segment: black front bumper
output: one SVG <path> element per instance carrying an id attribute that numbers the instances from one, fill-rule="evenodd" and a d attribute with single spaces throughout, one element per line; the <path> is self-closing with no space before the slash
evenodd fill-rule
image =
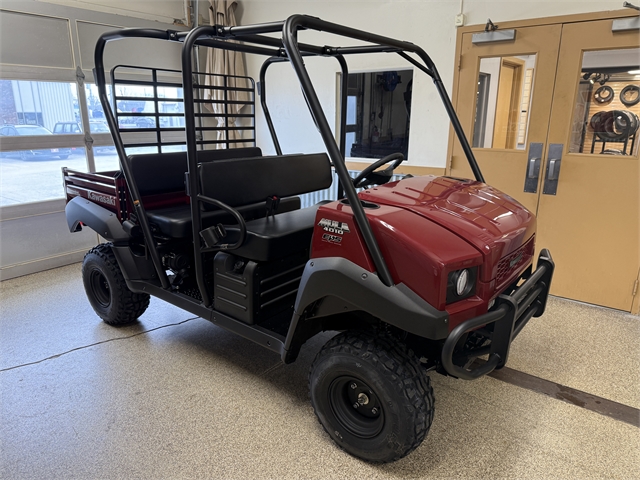
<path id="1" fill-rule="evenodd" d="M 506 364 L 511 343 L 531 318 L 541 316 L 545 309 L 554 269 L 554 264 L 549 251 L 544 248 L 540 253 L 536 270 L 532 274 L 530 269 L 517 281 L 525 280 L 522 284 L 514 287 L 497 298 L 492 310 L 483 315 L 465 321 L 452 330 L 443 345 L 441 357 L 442 365 L 448 374 L 460 378 L 469 380 L 478 378 L 502 367 Z M 473 359 L 488 354 L 488 359 L 485 364 L 469 366 Z M 468 348 L 466 340 L 472 333 L 475 339 L 479 339 L 472 348 Z"/>

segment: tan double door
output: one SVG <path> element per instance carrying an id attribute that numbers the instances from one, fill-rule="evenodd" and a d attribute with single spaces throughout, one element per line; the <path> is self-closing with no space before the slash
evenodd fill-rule
<path id="1" fill-rule="evenodd" d="M 614 19 L 633 20 L 626 12 L 565 18 L 555 24 L 551 18 L 544 25 L 530 26 L 523 22 L 499 26 L 505 36 L 513 29 L 515 39 L 490 42 L 470 26 L 458 37 L 459 69 L 454 82 L 454 105 L 487 182 L 514 197 L 538 216 L 537 247 L 549 248 L 557 265 L 552 291 L 555 295 L 632 312 L 638 312 L 637 286 L 640 269 L 640 173 L 638 151 L 640 132 L 634 133 L 635 123 L 634 114 L 640 115 L 640 101 L 634 104 L 640 83 L 640 38 L 638 29 L 614 31 Z M 456 176 L 472 176 L 459 143 L 451 136 L 449 174 Z"/>

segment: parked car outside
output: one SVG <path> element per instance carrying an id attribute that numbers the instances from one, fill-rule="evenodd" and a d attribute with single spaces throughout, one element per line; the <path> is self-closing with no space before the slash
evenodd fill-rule
<path id="1" fill-rule="evenodd" d="M 0 128 L 0 136 L 35 136 L 52 135 L 53 133 L 44 127 L 37 125 L 5 125 Z M 61 159 L 67 159 L 72 152 L 73 148 L 44 148 L 46 149 L 30 150 L 25 150 L 13 152 L 8 152 L 4 155 L 11 156 L 18 155 L 22 160 L 26 160 L 30 158 L 56 156 Z"/>
<path id="2" fill-rule="evenodd" d="M 146 129 L 151 128 L 155 128 L 155 121 L 153 117 L 130 117 L 122 116 L 125 114 L 121 114 L 121 115 L 118 119 L 118 123 L 120 128 L 142 128 Z"/>
<path id="3" fill-rule="evenodd" d="M 53 132 L 55 134 L 79 134 L 83 133 L 81 125 L 76 122 L 57 122 L 54 127 Z"/>
<path id="4" fill-rule="evenodd" d="M 53 134 L 81 134 L 83 131 L 82 126 L 76 122 L 58 122 L 54 127 Z M 97 120 L 95 121 L 90 121 L 90 129 L 91 133 L 110 133 L 108 126 L 104 120 Z M 112 154 L 116 152 L 115 147 L 111 146 L 96 146 L 93 151 L 97 154 Z"/>

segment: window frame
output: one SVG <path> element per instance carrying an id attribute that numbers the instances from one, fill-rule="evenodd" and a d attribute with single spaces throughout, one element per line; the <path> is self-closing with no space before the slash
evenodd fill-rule
<path id="1" fill-rule="evenodd" d="M 186 28 L 174 25 L 160 23 L 149 20 L 38 2 L 30 3 L 8 0 L 3 3 L 0 14 L 22 14 L 68 21 L 70 45 L 60 46 L 69 49 L 73 60 L 73 68 L 29 65 L 0 64 L 0 80 L 72 83 L 76 83 L 80 119 L 79 123 L 84 133 L 69 133 L 41 136 L 1 136 L 0 147 L 1 153 L 25 150 L 37 150 L 51 148 L 83 148 L 86 154 L 86 166 L 88 172 L 96 172 L 96 167 L 93 147 L 114 146 L 110 133 L 91 133 L 89 112 L 85 87 L 86 83 L 94 83 L 92 68 L 93 59 L 85 59 L 84 64 L 81 54 L 79 24 L 93 24 L 115 29 L 124 28 L 146 27 L 157 29 L 186 30 Z M 0 207 L 1 217 L 11 216 L 11 210 L 25 204 L 20 203 Z M 32 202 L 31 206 L 53 202 L 59 202 L 64 196 L 57 198 Z M 3 48 L 32 48 L 28 45 L 11 47 L 3 44 Z M 45 205 L 43 210 L 50 210 Z"/>

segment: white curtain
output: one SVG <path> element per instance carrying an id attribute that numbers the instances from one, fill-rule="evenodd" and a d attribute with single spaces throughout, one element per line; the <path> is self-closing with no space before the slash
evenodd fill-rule
<path id="1" fill-rule="evenodd" d="M 205 103 L 205 107 L 213 113 L 230 115 L 226 117 L 216 117 L 219 127 L 234 127 L 236 123 L 236 116 L 244 106 L 244 102 L 250 101 L 249 92 L 227 91 L 226 100 L 239 103 L 228 103 L 225 111 L 225 91 L 221 89 L 205 89 L 205 100 L 211 100 L 212 103 Z M 240 52 L 208 48 L 206 67 L 207 74 L 213 74 L 231 76 L 247 76 L 243 58 Z M 210 25 L 236 26 L 235 10 L 237 6 L 236 0 L 209 0 L 211 5 L 209 9 Z M 225 87 L 225 77 L 206 75 L 205 86 L 216 87 Z M 226 87 L 246 88 L 250 86 L 246 79 L 238 79 L 231 77 L 226 77 Z M 237 140 L 242 138 L 242 130 L 229 129 L 229 140 Z M 226 140 L 225 131 L 218 131 L 217 140 Z M 230 148 L 241 147 L 243 143 L 229 143 Z M 216 144 L 216 148 L 226 148 L 226 144 Z"/>

